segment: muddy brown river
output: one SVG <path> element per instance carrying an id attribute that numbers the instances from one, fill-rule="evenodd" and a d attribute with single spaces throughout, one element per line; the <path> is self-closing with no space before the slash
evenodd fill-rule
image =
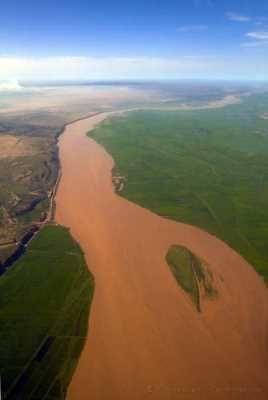
<path id="1" fill-rule="evenodd" d="M 110 115 L 103 113 L 68 125 L 60 139 L 59 144 L 62 175 L 56 197 L 56 221 L 70 228 L 72 234 L 84 251 L 89 268 L 95 277 L 96 287 L 90 315 L 88 337 L 68 392 L 68 400 L 144 400 L 202 399 L 207 400 L 228 399 L 266 399 L 268 395 L 267 388 L 267 347 L 268 305 L 267 288 L 252 267 L 241 257 L 221 241 L 198 228 L 164 219 L 130 202 L 115 194 L 111 177 L 113 160 L 106 150 L 85 134 Z M 209 264 L 218 292 L 218 299 L 203 302 L 203 313 L 198 313 L 187 296 L 178 286 L 165 261 L 166 252 L 171 244 L 183 244 Z"/>

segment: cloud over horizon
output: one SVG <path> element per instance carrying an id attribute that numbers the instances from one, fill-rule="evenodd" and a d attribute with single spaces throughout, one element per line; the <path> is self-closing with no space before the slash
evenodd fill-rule
<path id="1" fill-rule="evenodd" d="M 13 78 L 14 79 L 9 79 L 4 81 L 0 81 L 0 92 L 17 92 L 23 90 L 23 88 L 20 84 L 18 80 Z"/>
<path id="2" fill-rule="evenodd" d="M 150 79 L 166 77 L 167 78 L 177 77 L 181 74 L 185 74 L 190 71 L 197 73 L 204 72 L 212 65 L 212 61 L 208 61 L 201 57 L 191 57 L 187 56 L 175 58 L 139 57 L 77 57 L 73 56 L 53 57 L 42 57 L 38 58 L 32 57 L 14 57 L 0 56 L 0 76 L 4 79 L 17 79 L 21 80 L 42 79 L 63 79 L 72 79 L 76 80 L 91 79 L 96 79 L 145 78 Z"/>
<path id="3" fill-rule="evenodd" d="M 16 82 L 26 80 L 35 80 L 39 81 L 44 80 L 81 80 L 110 80 L 133 79 L 192 79 L 247 79 L 251 76 L 255 77 L 255 71 L 258 70 L 258 79 L 268 79 L 268 62 L 264 61 L 261 65 L 257 62 L 248 63 L 239 57 L 221 57 L 216 54 L 214 55 L 200 56 L 187 55 L 174 58 L 148 57 L 79 57 L 75 56 L 35 57 L 30 57 L 0 56 L 0 75 L 1 79 L 11 82 L 11 86 L 16 87 Z"/>

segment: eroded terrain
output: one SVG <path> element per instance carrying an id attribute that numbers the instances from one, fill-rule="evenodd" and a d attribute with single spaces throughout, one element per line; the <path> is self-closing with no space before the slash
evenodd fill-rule
<path id="1" fill-rule="evenodd" d="M 65 124 L 103 109 L 111 109 L 125 105 L 135 106 L 149 100 L 149 95 L 140 90 L 125 88 L 110 88 L 101 90 L 81 87 L 64 87 L 60 88 L 35 89 L 31 92 L 5 95 L 0 96 L 1 100 L 0 117 L 0 266 L 15 251 L 20 241 L 26 234 L 40 225 L 47 218 L 51 200 L 52 192 L 56 182 L 59 170 L 57 139 Z"/>

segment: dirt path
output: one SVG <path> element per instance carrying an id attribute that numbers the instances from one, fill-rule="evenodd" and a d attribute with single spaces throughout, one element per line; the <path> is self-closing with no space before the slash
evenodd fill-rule
<path id="1" fill-rule="evenodd" d="M 112 159 L 101 146 L 86 136 L 86 132 L 104 119 L 108 114 L 101 114 L 67 126 L 60 140 L 60 156 L 62 168 L 62 176 L 56 197 L 56 221 L 71 228 L 71 232 L 81 245 L 85 253 L 89 267 L 95 276 L 96 288 L 90 317 L 88 338 L 69 390 L 68 400 L 136 400 L 151 399 L 155 400 L 192 399 L 265 399 L 267 395 L 267 337 L 268 315 L 267 289 L 255 272 L 242 258 L 222 242 L 197 228 L 166 220 L 114 194 L 111 177 Z M 177 285 L 165 262 L 165 255 L 169 246 L 176 243 L 185 245 L 210 264 L 219 293 L 218 300 L 206 302 L 203 312 L 199 314 Z"/>

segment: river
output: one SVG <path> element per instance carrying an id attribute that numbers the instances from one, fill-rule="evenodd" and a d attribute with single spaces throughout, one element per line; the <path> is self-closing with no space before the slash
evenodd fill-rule
<path id="1" fill-rule="evenodd" d="M 67 226 L 84 251 L 88 265 L 95 278 L 96 287 L 89 322 L 89 328 L 87 340 L 68 392 L 68 400 L 136 400 L 151 399 L 155 400 L 192 399 L 267 399 L 267 337 L 268 315 L 267 289 L 253 268 L 241 257 L 221 241 L 198 228 L 164 219 L 118 196 L 114 191 L 111 173 L 114 164 L 110 154 L 85 134 L 110 115 L 104 113 L 67 125 L 59 140 L 59 151 L 61 166 L 61 177 L 55 199 L 56 203 L 55 219 L 58 223 Z M 187 247 L 210 265 L 219 295 L 217 299 L 204 301 L 202 313 L 198 313 L 187 296 L 178 286 L 165 261 L 165 254 L 171 244 L 181 244 Z"/>

